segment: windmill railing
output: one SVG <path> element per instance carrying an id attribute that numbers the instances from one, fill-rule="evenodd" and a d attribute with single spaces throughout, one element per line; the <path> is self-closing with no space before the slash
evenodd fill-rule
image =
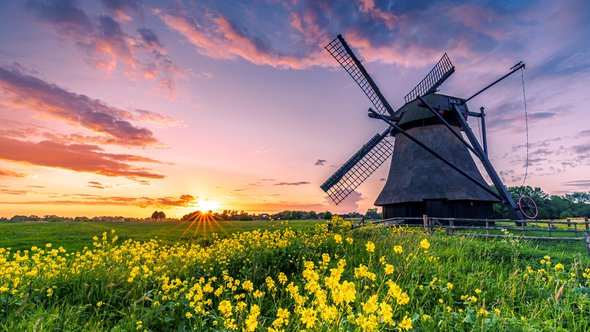
<path id="1" fill-rule="evenodd" d="M 528 220 L 525 222 L 506 219 L 479 219 L 457 218 L 444 218 L 430 217 L 425 215 L 421 218 L 394 218 L 371 221 L 366 221 L 362 224 L 357 224 L 356 227 L 371 225 L 389 227 L 394 227 L 398 226 L 423 228 L 425 232 L 433 232 L 436 230 L 445 230 L 448 235 L 463 235 L 500 238 L 505 237 L 516 237 L 524 239 L 541 240 L 566 240 L 583 241 L 590 236 L 590 224 L 588 217 L 582 218 L 575 218 L 555 220 L 551 219 Z"/>

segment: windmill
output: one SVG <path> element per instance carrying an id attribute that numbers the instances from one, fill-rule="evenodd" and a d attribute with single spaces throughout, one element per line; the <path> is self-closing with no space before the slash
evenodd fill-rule
<path id="1" fill-rule="evenodd" d="M 479 112 L 470 112 L 467 102 L 526 65 L 521 62 L 512 67 L 510 72 L 466 99 L 436 93 L 441 84 L 453 74 L 455 69 L 446 53 L 421 82 L 404 97 L 404 106 L 394 110 L 342 36 L 338 35 L 325 48 L 349 74 L 369 99 L 374 108 L 369 108 L 369 117 L 379 119 L 387 124 L 387 128 L 373 137 L 365 144 L 329 178 L 321 186 L 335 204 L 339 204 L 373 173 L 380 166 L 393 155 L 387 180 L 374 205 L 383 207 L 383 218 L 407 217 L 420 217 L 424 214 L 442 218 L 446 217 L 483 219 L 493 216 L 493 204 L 499 202 L 505 203 L 512 218 L 520 220 L 525 219 L 525 214 L 514 202 L 488 158 L 487 143 L 485 131 L 485 112 L 482 107 Z M 483 133 L 481 145 L 466 121 L 469 117 L 480 118 Z M 471 155 L 480 161 L 496 189 L 492 189 L 484 180 Z"/>

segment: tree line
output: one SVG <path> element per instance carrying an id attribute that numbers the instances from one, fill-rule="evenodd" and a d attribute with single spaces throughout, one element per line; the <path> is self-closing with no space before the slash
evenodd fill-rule
<path id="1" fill-rule="evenodd" d="M 556 195 L 550 195 L 544 192 L 540 187 L 522 186 L 508 187 L 508 190 L 516 204 L 520 196 L 525 195 L 530 196 L 535 202 L 538 208 L 538 219 L 551 219 L 579 217 L 590 217 L 590 192 L 575 192 L 570 194 Z M 494 208 L 495 218 L 511 218 L 505 206 L 501 204 L 495 204 Z"/>

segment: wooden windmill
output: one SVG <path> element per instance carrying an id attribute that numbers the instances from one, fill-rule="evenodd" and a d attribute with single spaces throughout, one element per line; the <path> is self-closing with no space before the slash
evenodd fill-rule
<path id="1" fill-rule="evenodd" d="M 391 167 L 384 187 L 376 200 L 375 205 L 382 206 L 384 218 L 402 217 L 420 217 L 424 214 L 437 217 L 470 218 L 484 219 L 493 216 L 493 203 L 500 202 L 505 203 L 513 218 L 521 220 L 525 217 L 511 197 L 488 158 L 485 131 L 485 121 L 483 108 L 478 112 L 471 112 L 467 105 L 468 101 L 525 66 L 522 62 L 513 67 L 510 72 L 468 98 L 460 98 L 437 93 L 439 86 L 456 70 L 446 53 L 421 82 L 404 97 L 404 106 L 394 110 L 341 35 L 324 47 L 341 65 L 359 86 L 375 107 L 369 109 L 369 117 L 379 119 L 387 124 L 387 129 L 373 137 L 364 145 L 327 180 L 320 186 L 337 205 L 349 195 L 392 155 Z M 483 137 L 481 145 L 467 123 L 469 117 L 477 117 L 482 123 Z M 496 189 L 491 188 L 484 180 L 475 163 L 472 155 L 480 161 Z"/>

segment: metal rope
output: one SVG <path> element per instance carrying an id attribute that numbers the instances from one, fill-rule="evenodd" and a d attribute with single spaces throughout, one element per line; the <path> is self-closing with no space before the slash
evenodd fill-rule
<path id="1" fill-rule="evenodd" d="M 527 104 L 525 87 L 524 74 L 524 68 L 521 68 L 521 75 L 522 87 L 524 103 L 525 122 L 526 140 L 526 155 L 525 172 L 522 184 L 522 186 L 524 186 L 527 178 L 528 173 L 529 159 L 529 140 L 528 119 Z"/>

